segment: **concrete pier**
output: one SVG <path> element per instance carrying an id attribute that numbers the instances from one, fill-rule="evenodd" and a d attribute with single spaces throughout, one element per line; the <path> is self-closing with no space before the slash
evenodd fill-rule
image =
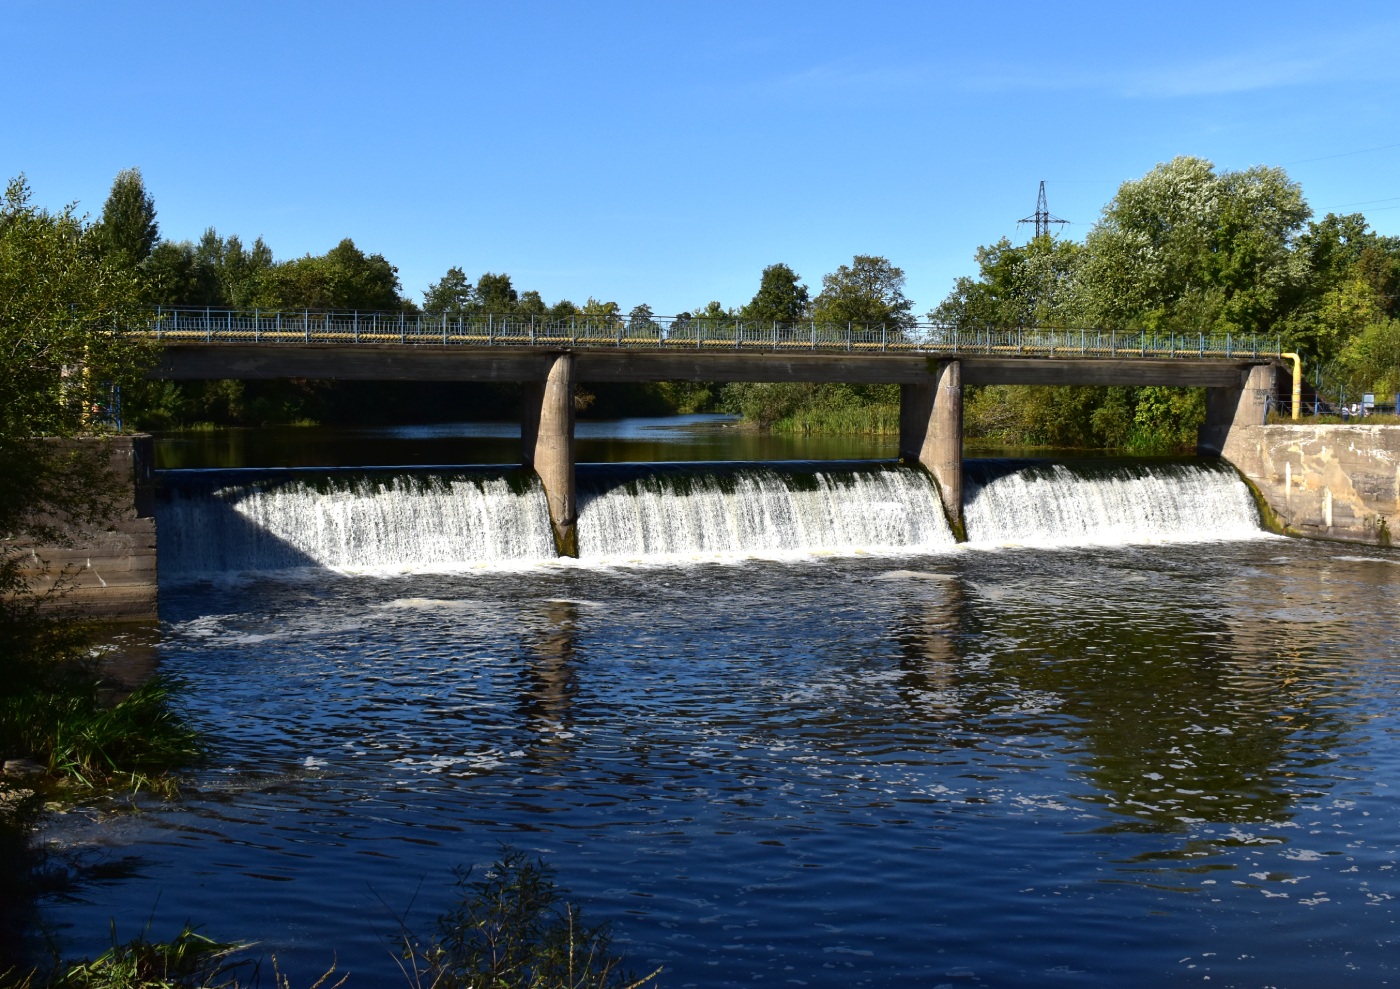
<path id="1" fill-rule="evenodd" d="M 959 540 L 965 539 L 962 515 L 963 476 L 962 463 L 963 417 L 961 362 L 955 361 L 940 361 L 928 384 L 901 384 L 901 413 L 899 454 L 902 462 L 923 464 L 935 478 L 950 527 Z"/>
<path id="2" fill-rule="evenodd" d="M 1278 367 L 1272 364 L 1262 364 L 1240 369 L 1236 385 L 1206 388 L 1206 421 L 1198 432 L 1198 454 L 1222 456 L 1233 460 L 1232 438 L 1238 438 L 1240 427 L 1264 425 L 1270 397 L 1274 395 L 1277 382 Z"/>
<path id="3" fill-rule="evenodd" d="M 574 385 L 575 360 L 572 353 L 552 354 L 542 382 L 527 382 L 523 391 L 522 424 L 522 463 L 537 473 L 545 489 L 556 548 L 560 556 L 578 557 L 574 434 L 575 430 Z"/>

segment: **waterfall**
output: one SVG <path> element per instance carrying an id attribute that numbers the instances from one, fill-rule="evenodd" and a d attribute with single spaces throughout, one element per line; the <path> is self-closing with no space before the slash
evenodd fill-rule
<path id="1" fill-rule="evenodd" d="M 465 473 L 257 472 L 254 478 L 240 479 L 237 472 L 171 472 L 162 479 L 163 494 L 157 507 L 160 571 L 165 577 L 314 568 L 376 571 L 457 569 L 483 563 L 553 559 L 554 550 L 543 489 L 533 475 L 496 472 Z"/>
<path id="2" fill-rule="evenodd" d="M 972 543 L 1048 545 L 1105 545 L 1162 541 L 1202 541 L 1251 538 L 1262 532 L 1251 492 L 1230 465 L 1212 461 L 1038 463 L 1023 461 L 969 461 L 965 463 L 964 519 L 968 538 Z"/>
<path id="3" fill-rule="evenodd" d="M 157 517 L 161 575 L 179 580 L 209 574 L 324 569 L 354 572 L 452 571 L 487 565 L 544 563 L 556 559 L 544 490 L 532 472 L 501 469 L 419 468 L 372 470 L 162 471 Z M 938 552 L 954 545 L 934 483 L 924 470 L 870 462 L 584 465 L 578 469 L 578 542 L 582 564 L 824 552 Z M 972 544 L 1077 545 L 1248 538 L 1260 532 L 1252 495 L 1229 466 L 1210 462 L 1089 462 L 967 461 L 964 520 Z"/>
<path id="4" fill-rule="evenodd" d="M 601 468 L 580 474 L 578 537 L 582 559 L 785 553 L 823 551 L 928 551 L 954 543 L 932 480 L 921 470 L 868 464 L 707 465 L 702 469 L 659 470 L 652 464 L 643 472 Z"/>

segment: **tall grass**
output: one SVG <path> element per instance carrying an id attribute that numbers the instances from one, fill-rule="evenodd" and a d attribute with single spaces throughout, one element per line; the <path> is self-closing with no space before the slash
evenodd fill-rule
<path id="1" fill-rule="evenodd" d="M 39 762 L 52 774 L 67 777 L 87 786 L 113 785 L 148 786 L 169 771 L 199 760 L 203 750 L 197 732 L 175 713 L 171 697 L 179 685 L 170 678 L 158 675 L 144 682 L 125 698 L 111 705 L 101 702 L 102 682 L 95 674 L 74 672 L 62 677 L 51 675 L 23 690 L 0 698 L 0 750 L 11 757 L 20 756 Z"/>

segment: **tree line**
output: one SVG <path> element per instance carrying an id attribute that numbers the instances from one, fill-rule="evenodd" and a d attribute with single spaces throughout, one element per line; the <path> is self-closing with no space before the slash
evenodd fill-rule
<path id="1" fill-rule="evenodd" d="M 1361 214 L 1313 216 L 1298 185 L 1279 167 L 1219 171 L 1206 159 L 1180 156 L 1121 186 L 1081 242 L 1044 236 L 1019 245 L 1004 239 L 976 251 L 977 275 L 959 278 L 949 296 L 929 313 L 930 318 L 965 327 L 1049 326 L 1136 329 L 1184 334 L 1256 334 L 1302 355 L 1310 382 L 1321 376 L 1326 393 L 1396 392 L 1400 380 L 1400 238 L 1377 235 Z M 973 435 L 1015 443 L 1159 450 L 1192 446 L 1205 409 L 1201 391 L 1160 388 L 985 388 L 970 395 L 967 418 Z"/>
<path id="2" fill-rule="evenodd" d="M 131 273 L 145 305 L 175 307 L 348 310 L 553 319 L 651 320 L 655 310 L 643 302 L 624 313 L 619 303 L 589 296 L 581 305 L 565 298 L 549 304 L 536 289 L 518 289 L 508 273 L 484 272 L 473 281 L 461 267 L 452 266 L 415 301 L 403 291 L 397 269 L 381 254 L 367 254 L 348 237 L 323 254 L 278 261 L 261 237 L 246 245 L 238 235 L 223 236 L 210 227 L 197 242 L 161 239 L 155 204 L 137 168 L 118 173 L 101 213 L 88 234 L 94 252 Z M 495 414 L 515 400 L 516 386 L 347 382 L 244 382 L 229 380 L 190 383 L 156 382 L 129 386 L 125 396 L 126 417 L 139 428 L 166 428 L 194 423 L 235 424 L 433 420 Z M 897 330 L 914 324 L 913 303 L 904 293 L 905 273 L 881 256 L 859 255 L 823 277 L 820 291 L 814 294 L 790 266 L 778 262 L 764 269 L 752 300 L 734 308 L 713 300 L 675 315 L 677 319 L 845 322 L 883 324 Z M 608 416 L 750 408 L 764 422 L 767 412 L 749 399 L 765 390 L 678 383 L 603 386 L 584 384 L 577 397 L 581 413 Z"/>
<path id="3" fill-rule="evenodd" d="M 1361 214 L 1313 216 L 1298 185 L 1277 167 L 1219 171 L 1206 159 L 1180 156 L 1121 186 L 1081 241 L 1045 236 L 1017 244 L 1005 238 L 976 250 L 976 274 L 958 278 L 948 296 L 925 314 L 929 320 L 964 329 L 1003 329 L 1028 326 L 1259 336 L 1301 353 L 1311 376 L 1322 373 L 1330 391 L 1395 393 L 1400 380 L 1400 238 L 1378 235 Z M 325 253 L 278 261 L 261 237 L 250 243 L 209 228 L 197 242 L 161 239 L 155 205 L 137 168 L 121 172 L 86 239 L 105 261 L 129 271 L 146 305 L 280 309 L 348 309 L 552 319 L 649 320 L 656 314 L 645 302 L 627 310 L 604 298 L 547 302 L 536 289 L 519 289 L 507 273 L 485 272 L 474 279 L 453 265 L 416 300 L 404 292 L 395 266 L 380 254 L 367 254 L 348 237 Z M 137 426 L 156 428 L 192 423 L 357 422 L 489 415 L 514 398 L 511 386 L 399 386 L 378 383 L 222 382 L 137 384 L 127 392 L 129 416 Z M 968 423 L 971 438 L 1012 445 L 1105 446 L 1147 451 L 1190 446 L 1204 409 L 1203 393 L 1176 388 L 969 388 Z M 724 409 L 769 429 L 892 432 L 898 423 L 896 389 L 876 386 L 744 384 L 702 386 L 666 384 L 583 388 L 579 401 L 586 414 L 612 415 Z M 916 321 L 903 270 L 879 255 L 857 255 L 810 289 L 791 266 L 778 262 L 763 269 L 752 299 L 734 307 L 711 301 L 674 315 L 678 319 L 877 324 L 904 330 Z"/>

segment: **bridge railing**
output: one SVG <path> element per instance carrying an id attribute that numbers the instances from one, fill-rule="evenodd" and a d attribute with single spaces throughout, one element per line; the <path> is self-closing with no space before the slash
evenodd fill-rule
<path id="1" fill-rule="evenodd" d="M 215 309 L 161 307 L 152 312 L 148 323 L 133 330 L 166 343 L 349 344 L 674 349 L 928 354 L 933 355 L 1252 358 L 1278 356 L 1281 342 L 1250 335 L 1157 333 L 1137 330 L 1030 327 L 991 330 L 925 322 L 900 325 L 803 321 L 799 322 L 673 317 L 570 317 L 556 320 L 540 316 Z"/>

